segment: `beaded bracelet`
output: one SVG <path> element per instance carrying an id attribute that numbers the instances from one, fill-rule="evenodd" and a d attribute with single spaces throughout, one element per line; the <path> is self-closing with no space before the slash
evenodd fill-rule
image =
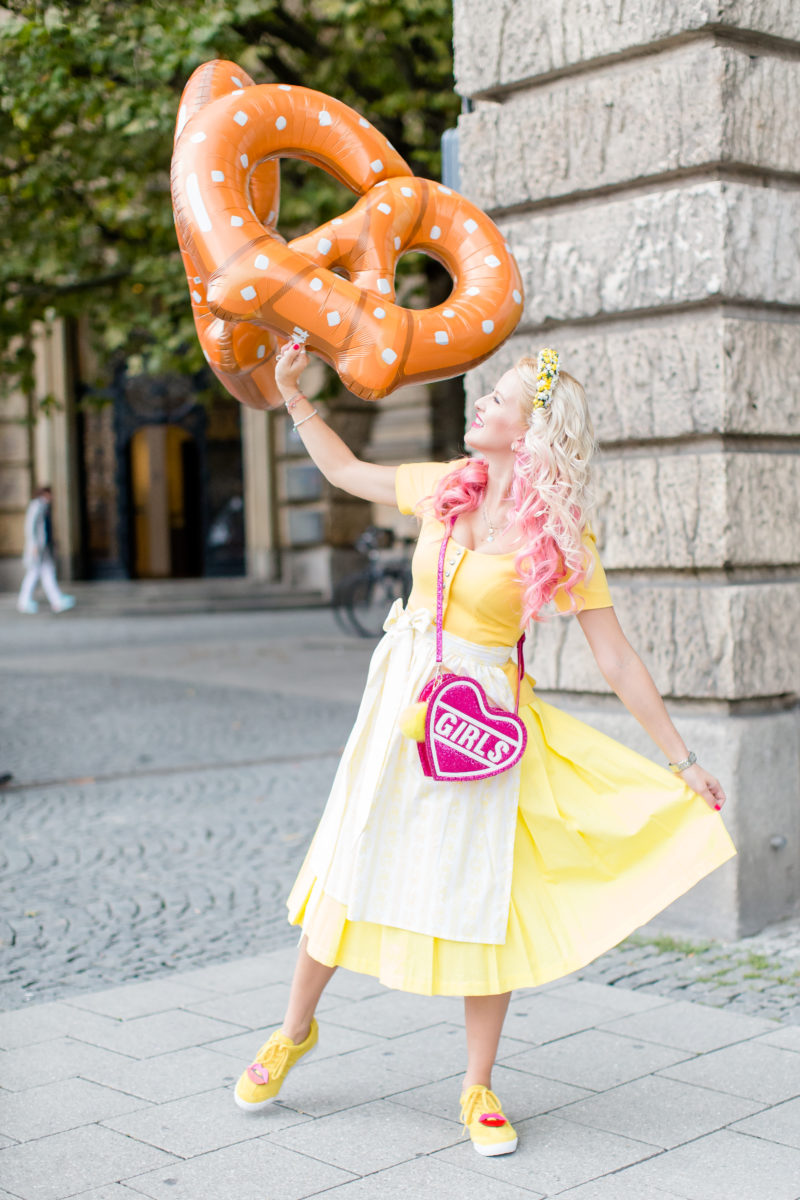
<path id="1" fill-rule="evenodd" d="M 299 400 L 306 398 L 302 392 L 298 391 L 292 396 L 284 402 L 287 412 L 290 412 L 296 405 Z"/>

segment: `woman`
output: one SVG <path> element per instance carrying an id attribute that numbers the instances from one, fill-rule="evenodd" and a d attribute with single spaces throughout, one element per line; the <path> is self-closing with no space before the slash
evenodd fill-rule
<path id="1" fill-rule="evenodd" d="M 718 813 L 726 797 L 718 781 L 694 759 L 673 724 L 649 674 L 620 629 L 587 523 L 589 462 L 594 439 L 582 387 L 560 368 L 554 350 L 523 359 L 478 401 L 465 441 L 475 457 L 448 464 L 374 465 L 357 459 L 296 388 L 308 357 L 298 344 L 284 348 L 276 370 L 277 385 L 310 456 L 331 483 L 367 500 L 417 513 L 422 525 L 413 563 L 414 587 L 406 610 L 395 604 L 371 663 L 365 694 L 319 827 L 289 898 L 290 921 L 304 927 L 286 1017 L 237 1083 L 236 1103 L 251 1111 L 275 1098 L 289 1069 L 317 1042 L 316 1003 L 337 965 L 375 975 L 388 986 L 426 994 L 464 995 L 468 1050 L 460 1114 L 479 1154 L 511 1153 L 518 1139 L 491 1087 L 491 1073 L 512 988 L 535 986 L 576 970 L 612 946 L 735 853 Z M 527 676 L 522 683 L 519 710 L 528 738 L 520 764 L 486 781 L 446 783 L 425 777 L 416 747 L 397 724 L 433 673 L 438 558 L 449 528 L 443 583 L 444 668 L 477 678 L 492 704 L 512 710 L 518 675 L 512 652 L 521 630 L 551 601 L 563 612 L 574 611 L 605 679 L 665 754 L 671 773 L 538 699 Z"/>

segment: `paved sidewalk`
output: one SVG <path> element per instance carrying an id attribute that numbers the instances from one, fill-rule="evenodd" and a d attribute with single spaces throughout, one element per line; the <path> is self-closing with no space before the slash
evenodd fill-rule
<path id="1" fill-rule="evenodd" d="M 458 999 L 417 997 L 389 991 L 367 977 L 337 972 L 320 1004 L 321 1041 L 310 1063 L 297 1066 L 276 1105 L 254 1116 L 239 1112 L 231 1100 L 234 1079 L 282 1015 L 295 950 L 282 951 L 0 1014 L 0 1200 L 132 1200 L 139 1195 L 168 1200 L 293 1200 L 323 1194 L 333 1200 L 388 1200 L 425 1195 L 426 1200 L 525 1200 L 546 1195 L 579 1200 L 793 1200 L 800 1198 L 800 1028 L 649 993 L 571 979 L 513 996 L 494 1085 L 521 1137 L 518 1152 L 505 1158 L 481 1158 L 461 1136 L 457 1103 L 464 1056 L 462 1006 Z"/>

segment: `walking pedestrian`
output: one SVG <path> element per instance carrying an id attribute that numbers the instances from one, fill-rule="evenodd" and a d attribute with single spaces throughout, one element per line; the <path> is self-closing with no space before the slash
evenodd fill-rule
<path id="1" fill-rule="evenodd" d="M 19 612 L 32 615 L 38 611 L 38 605 L 34 598 L 35 586 L 40 582 L 53 611 L 59 614 L 74 607 L 76 598 L 62 592 L 56 579 L 54 545 L 52 527 L 52 491 L 50 485 L 42 485 L 36 491 L 26 510 L 23 560 L 26 570 L 18 596 L 17 607 Z"/>
<path id="2" fill-rule="evenodd" d="M 288 1072 L 317 1042 L 316 1004 L 337 966 L 373 975 L 390 987 L 416 993 L 464 996 L 467 1056 L 460 1115 L 476 1150 L 485 1156 L 510 1153 L 518 1138 L 490 1084 L 510 992 L 568 975 L 612 947 L 736 852 L 718 813 L 725 801 L 723 788 L 686 747 L 645 666 L 619 627 L 590 526 L 589 464 L 595 442 L 582 386 L 561 368 L 555 350 L 523 358 L 477 403 L 464 441 L 472 455 L 453 462 L 385 466 L 359 461 L 297 388 L 307 353 L 296 343 L 281 351 L 275 377 L 290 416 L 314 462 L 332 484 L 362 498 L 418 515 L 421 527 L 413 561 L 414 586 L 407 607 L 396 601 L 372 660 L 362 703 L 314 839 L 288 899 L 289 920 L 303 928 L 286 1017 L 238 1080 L 236 1102 L 251 1112 L 275 1099 Z M 607 682 L 659 746 L 670 769 L 659 766 L 540 699 L 529 675 L 520 684 L 513 652 L 521 632 L 550 602 L 563 614 L 574 613 Z M 440 638 L 444 670 L 474 679 L 510 722 L 516 695 L 527 742 L 516 766 L 487 778 L 449 782 L 426 774 L 414 731 L 419 693 L 436 672 Z M 449 746 L 475 760 L 494 719 L 487 707 Z M 453 721 L 429 718 L 426 754 L 436 755 L 435 736 L 450 737 Z M 494 762 L 511 743 L 494 738 Z"/>

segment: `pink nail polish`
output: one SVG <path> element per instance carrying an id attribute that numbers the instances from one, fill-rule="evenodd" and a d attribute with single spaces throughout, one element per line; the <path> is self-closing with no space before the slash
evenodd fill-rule
<path id="1" fill-rule="evenodd" d="M 293 347 L 293 349 L 297 349 L 299 348 L 299 344 L 294 344 Z"/>
<path id="2" fill-rule="evenodd" d="M 716 811 L 720 811 L 722 806 L 722 805 L 718 803 L 714 805 L 714 807 Z"/>

